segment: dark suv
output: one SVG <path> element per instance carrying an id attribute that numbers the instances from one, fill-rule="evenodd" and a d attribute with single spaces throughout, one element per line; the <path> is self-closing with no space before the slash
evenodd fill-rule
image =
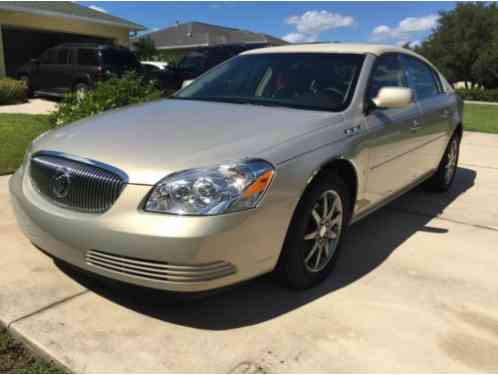
<path id="1" fill-rule="evenodd" d="M 238 44 L 236 45 L 225 45 L 202 48 L 188 53 L 181 58 L 177 64 L 173 65 L 168 65 L 166 72 L 162 74 L 160 79 L 161 85 L 164 89 L 177 90 L 181 87 L 182 83 L 187 80 L 192 80 L 213 67 L 234 56 L 246 50 L 260 47 L 264 47 L 264 45 L 251 44 L 253 45 Z"/>
<path id="2" fill-rule="evenodd" d="M 141 72 L 141 65 L 133 53 L 125 48 L 99 44 L 75 43 L 61 45 L 46 50 L 38 59 L 34 59 L 18 69 L 17 78 L 26 81 L 31 92 L 54 95 L 61 95 L 69 91 L 85 91 L 94 87 L 96 81 L 102 80 L 113 74 L 120 75 L 129 70 Z"/>

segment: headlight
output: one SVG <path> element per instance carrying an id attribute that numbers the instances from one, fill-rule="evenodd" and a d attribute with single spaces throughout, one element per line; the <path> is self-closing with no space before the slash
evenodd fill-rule
<path id="1" fill-rule="evenodd" d="M 211 168 L 191 169 L 169 175 L 158 183 L 153 189 L 145 205 L 145 211 L 184 215 L 213 215 L 253 208 L 260 202 L 273 177 L 274 169 L 270 163 L 259 159 L 254 159 L 224 164 Z"/>

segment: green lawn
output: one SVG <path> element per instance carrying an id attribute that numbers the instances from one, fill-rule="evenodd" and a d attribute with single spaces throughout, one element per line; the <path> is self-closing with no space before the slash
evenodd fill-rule
<path id="1" fill-rule="evenodd" d="M 464 104 L 464 129 L 468 131 L 474 131 L 492 133 L 498 133 L 498 105 L 488 105 L 468 104 Z"/>
<path id="2" fill-rule="evenodd" d="M 6 331 L 0 328 L 0 373 L 62 373 L 65 372 L 53 364 L 34 356 L 20 343 L 12 339 L 12 337 L 6 333 Z"/>
<path id="3" fill-rule="evenodd" d="M 51 128 L 46 115 L 9 114 L 0 114 L 0 175 L 15 171 L 22 161 L 25 150 L 31 141 L 40 134 Z"/>

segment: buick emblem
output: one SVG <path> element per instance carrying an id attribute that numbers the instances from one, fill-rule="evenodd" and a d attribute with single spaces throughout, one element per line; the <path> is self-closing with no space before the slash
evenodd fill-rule
<path id="1" fill-rule="evenodd" d="M 69 171 L 64 169 L 59 169 L 53 176 L 50 181 L 52 194 L 58 199 L 62 199 L 67 197 L 69 193 L 71 181 Z"/>

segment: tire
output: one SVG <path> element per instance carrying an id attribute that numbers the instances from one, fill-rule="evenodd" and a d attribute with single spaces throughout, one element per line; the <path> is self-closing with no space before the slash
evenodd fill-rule
<path id="1" fill-rule="evenodd" d="M 30 80 L 28 75 L 23 74 L 18 77 L 19 80 L 25 82 L 27 88 L 26 92 L 26 96 L 29 98 L 31 98 L 33 96 L 33 92 L 30 84 Z"/>
<path id="2" fill-rule="evenodd" d="M 293 289 L 305 289 L 315 286 L 323 280 L 332 272 L 339 255 L 341 243 L 351 216 L 351 195 L 349 189 L 342 179 L 335 174 L 331 174 L 322 178 L 311 186 L 301 199 L 292 218 L 278 263 L 274 273 L 277 279 Z M 325 225 L 319 224 L 318 215 L 323 223 L 325 197 L 326 197 L 330 219 L 325 220 Z M 333 206 L 339 210 L 330 214 Z M 337 200 L 335 207 L 333 200 Z M 325 247 L 328 246 L 328 255 Z M 331 238 L 335 235 L 335 239 Z"/>
<path id="3" fill-rule="evenodd" d="M 85 83 L 77 83 L 74 88 L 74 90 L 77 96 L 81 98 L 84 97 L 89 90 L 90 89 L 88 85 Z"/>
<path id="4" fill-rule="evenodd" d="M 449 190 L 454 180 L 457 171 L 461 136 L 457 133 L 455 133 L 450 140 L 442 159 L 435 174 L 429 179 L 425 185 L 426 190 L 436 192 L 445 192 Z"/>

